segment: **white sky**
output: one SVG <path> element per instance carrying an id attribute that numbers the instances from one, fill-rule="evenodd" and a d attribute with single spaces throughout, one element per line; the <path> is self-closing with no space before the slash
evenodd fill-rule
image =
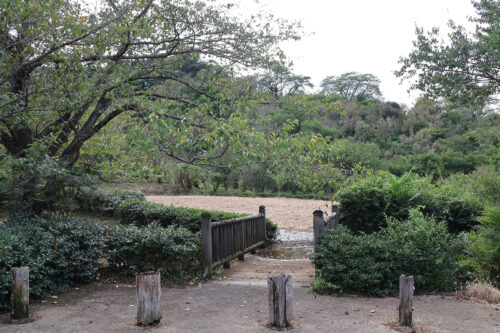
<path id="1" fill-rule="evenodd" d="M 457 23 L 472 27 L 466 17 L 473 16 L 475 12 L 470 0 L 291 0 L 240 0 L 241 10 L 251 13 L 258 7 L 270 10 L 277 16 L 292 20 L 301 19 L 305 31 L 315 33 L 304 37 L 300 41 L 283 44 L 284 51 L 294 63 L 294 73 L 310 76 L 317 90 L 322 79 L 328 75 L 337 75 L 351 71 L 375 74 L 381 81 L 381 89 L 385 100 L 398 102 L 412 106 L 419 92 L 407 93 L 408 83 L 400 85 L 400 81 L 392 73 L 399 68 L 398 59 L 409 54 L 415 35 L 415 24 L 428 30 L 434 26 L 438 26 L 446 33 L 448 20 L 452 19 Z"/>

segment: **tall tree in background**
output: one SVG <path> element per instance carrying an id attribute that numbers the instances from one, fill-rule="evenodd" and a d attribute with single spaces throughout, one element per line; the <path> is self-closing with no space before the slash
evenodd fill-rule
<path id="1" fill-rule="evenodd" d="M 257 77 L 257 85 L 267 91 L 276 99 L 292 95 L 303 92 L 308 88 L 312 88 L 313 84 L 309 81 L 312 79 L 308 76 L 305 76 L 294 74 L 287 68 L 283 66 L 274 66 L 274 68 L 264 74 Z"/>
<path id="2" fill-rule="evenodd" d="M 362 74 L 355 72 L 349 72 L 338 76 L 327 76 L 321 83 L 322 92 L 326 95 L 336 95 L 349 100 L 356 98 L 359 100 L 366 99 L 372 97 L 381 97 L 380 87 L 379 89 L 380 81 L 376 76 L 369 74 Z"/>
<path id="3" fill-rule="evenodd" d="M 224 71 L 239 65 L 262 69 L 284 58 L 277 45 L 280 41 L 298 37 L 291 24 L 268 16 L 259 15 L 244 20 L 231 15 L 232 5 L 217 6 L 213 1 L 131 0 L 117 0 L 101 1 L 93 13 L 79 1 L 67 0 L 14 0 L 0 2 L 0 142 L 8 157 L 14 160 L 12 174 L 17 177 L 17 209 L 29 212 L 35 211 L 36 201 L 33 194 L 39 178 L 33 156 L 55 159 L 59 165 L 71 166 L 78 160 L 81 147 L 112 120 L 125 113 L 134 113 L 146 122 L 155 119 L 164 119 L 191 124 L 197 128 L 208 130 L 210 124 L 219 119 L 208 108 L 199 104 L 222 98 L 212 95 L 208 88 L 190 80 L 181 67 L 191 56 L 218 61 Z M 170 82 L 193 92 L 195 101 L 171 89 L 163 90 L 158 88 Z M 167 103 L 151 103 L 152 99 L 180 103 L 190 108 L 169 108 Z M 204 82 L 217 80 L 217 75 L 204 76 Z"/>
<path id="4" fill-rule="evenodd" d="M 500 0 L 482 0 L 473 2 L 478 16 L 469 19 L 477 25 L 473 33 L 467 32 L 465 28 L 450 21 L 449 26 L 451 31 L 446 42 L 441 41 L 439 29 L 435 28 L 426 32 L 421 28 L 416 29 L 417 40 L 413 42 L 414 48 L 408 57 L 400 59 L 402 67 L 395 73 L 399 78 L 408 79 L 415 78 L 412 84 L 412 88 L 421 90 L 430 98 L 445 98 L 456 105 L 482 107 L 489 103 L 494 95 L 500 93 Z"/>

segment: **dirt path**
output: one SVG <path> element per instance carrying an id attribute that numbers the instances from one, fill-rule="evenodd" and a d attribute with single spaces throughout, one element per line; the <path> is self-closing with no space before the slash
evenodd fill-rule
<path id="1" fill-rule="evenodd" d="M 184 289 L 162 288 L 161 304 L 163 317 L 159 327 L 155 328 L 150 332 L 244 333 L 257 332 L 272 332 L 265 326 L 268 319 L 268 292 L 267 287 L 230 284 L 212 281 L 208 283 Z M 150 330 L 135 326 L 136 302 L 135 289 L 134 285 L 105 285 L 91 284 L 61 295 L 58 299 L 32 305 L 30 309 L 39 316 L 38 320 L 22 325 L 3 324 L 6 314 L 0 315 L 0 333 L 26 333 L 121 332 L 142 332 Z M 395 332 L 382 324 L 397 317 L 396 308 L 398 300 L 392 297 L 382 298 L 338 297 L 313 295 L 305 288 L 294 285 L 294 311 L 296 318 L 294 332 L 311 332 L 386 333 Z M 414 320 L 428 332 L 477 333 L 500 333 L 500 311 L 491 305 L 480 304 L 457 300 L 453 297 L 424 296 L 414 298 Z"/>
<path id="2" fill-rule="evenodd" d="M 281 228 L 308 231 L 312 231 L 312 227 L 313 211 L 318 209 L 330 212 L 331 202 L 323 200 L 313 200 L 282 198 L 261 198 L 214 196 L 147 196 L 148 201 L 161 203 L 167 205 L 179 206 L 211 210 L 216 210 L 229 212 L 254 214 L 258 213 L 258 209 L 259 205 L 266 205 L 266 216 L 269 218 Z"/>

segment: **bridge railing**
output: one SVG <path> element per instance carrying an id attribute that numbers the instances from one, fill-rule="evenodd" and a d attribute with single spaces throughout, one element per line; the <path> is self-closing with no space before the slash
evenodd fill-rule
<path id="1" fill-rule="evenodd" d="M 213 222 L 209 213 L 202 213 L 202 247 L 204 263 L 204 275 L 211 274 L 214 268 L 223 265 L 229 268 L 229 262 L 237 257 L 243 259 L 244 253 L 253 252 L 257 248 L 266 244 L 266 227 L 265 206 L 259 206 L 259 214 L 237 218 Z"/>
<path id="2" fill-rule="evenodd" d="M 339 206 L 334 204 L 332 207 L 332 213 L 325 220 L 323 210 L 315 210 L 313 213 L 313 225 L 314 237 L 314 241 L 316 244 L 326 231 L 332 229 L 336 229 L 339 224 Z"/>

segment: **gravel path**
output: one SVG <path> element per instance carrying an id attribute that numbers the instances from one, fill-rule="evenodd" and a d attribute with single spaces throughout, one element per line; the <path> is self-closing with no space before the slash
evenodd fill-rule
<path id="1" fill-rule="evenodd" d="M 229 212 L 254 214 L 258 213 L 258 209 L 259 205 L 266 205 L 266 216 L 279 226 L 279 228 L 306 231 L 312 231 L 313 211 L 319 209 L 327 212 L 331 212 L 331 202 L 323 200 L 312 200 L 285 198 L 262 198 L 215 196 L 148 196 L 147 200 L 168 205 L 187 207 L 211 210 L 216 210 Z"/>

